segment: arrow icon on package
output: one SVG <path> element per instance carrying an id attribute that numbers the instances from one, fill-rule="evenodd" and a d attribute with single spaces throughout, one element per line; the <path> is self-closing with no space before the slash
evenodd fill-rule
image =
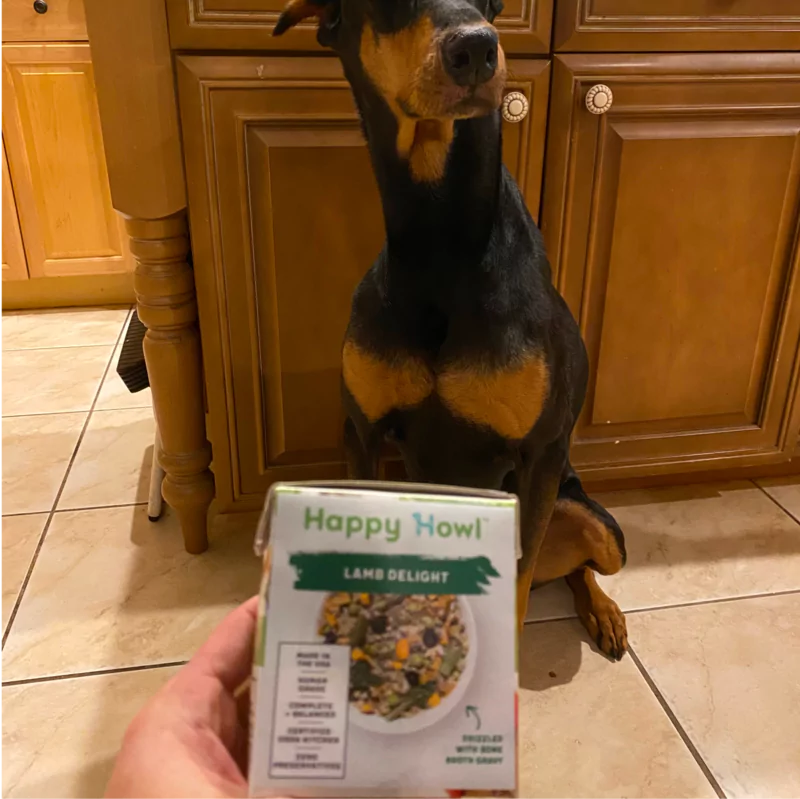
<path id="1" fill-rule="evenodd" d="M 481 720 L 478 712 L 478 708 L 471 705 L 466 705 L 466 715 L 468 718 L 472 715 L 476 720 L 477 723 L 476 730 L 480 730 L 481 724 Z"/>

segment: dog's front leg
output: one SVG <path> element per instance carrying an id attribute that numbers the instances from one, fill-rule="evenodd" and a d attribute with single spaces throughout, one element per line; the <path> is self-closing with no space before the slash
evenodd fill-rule
<path id="1" fill-rule="evenodd" d="M 524 458 L 518 477 L 518 494 L 520 501 L 520 530 L 522 549 L 522 556 L 518 564 L 517 591 L 517 616 L 520 629 L 524 623 L 537 559 L 552 516 L 564 467 L 567 459 L 567 449 L 560 440 L 549 444 L 539 456 Z"/>
<path id="2" fill-rule="evenodd" d="M 349 479 L 364 480 L 376 480 L 378 476 L 378 468 L 381 438 L 377 430 L 372 425 L 364 425 L 361 434 L 353 419 L 349 417 L 345 420 L 344 429 L 344 448 L 347 462 Z"/>

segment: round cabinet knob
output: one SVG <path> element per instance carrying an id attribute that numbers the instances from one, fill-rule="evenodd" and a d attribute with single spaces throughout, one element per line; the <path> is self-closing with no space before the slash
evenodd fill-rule
<path id="1" fill-rule="evenodd" d="M 529 109 L 529 104 L 527 99 L 523 93 L 515 91 L 507 94 L 504 99 L 502 105 L 502 116 L 507 122 L 517 123 L 525 118 Z"/>
<path id="2" fill-rule="evenodd" d="M 48 3 L 44 0 L 34 0 L 33 5 L 34 10 L 39 14 L 45 14 L 48 10 Z"/>
<path id="3" fill-rule="evenodd" d="M 588 110 L 594 114 L 604 114 L 609 110 L 613 102 L 613 94 L 610 88 L 603 84 L 597 84 L 588 91 L 585 102 Z"/>

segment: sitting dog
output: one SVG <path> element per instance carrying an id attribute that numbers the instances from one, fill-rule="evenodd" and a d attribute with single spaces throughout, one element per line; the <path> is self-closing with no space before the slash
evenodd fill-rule
<path id="1" fill-rule="evenodd" d="M 356 290 L 343 349 L 343 395 L 346 414 L 345 441 L 352 476 L 375 480 L 381 447 L 387 437 L 398 444 L 410 480 L 512 491 L 520 497 L 522 552 L 518 573 L 517 614 L 523 623 L 531 586 L 565 576 L 573 592 L 577 613 L 602 652 L 618 660 L 627 648 L 625 620 L 618 606 L 599 588 L 593 573 L 612 574 L 625 564 L 623 534 L 611 515 L 586 495 L 568 460 L 570 436 L 584 399 L 589 364 L 577 324 L 554 286 L 540 234 L 513 179 L 502 164 L 500 107 L 506 76 L 505 57 L 492 21 L 501 10 L 500 0 L 291 0 L 274 28 L 277 36 L 307 17 L 317 18 L 319 42 L 337 53 L 354 94 L 382 200 L 386 230 L 385 247 Z"/>

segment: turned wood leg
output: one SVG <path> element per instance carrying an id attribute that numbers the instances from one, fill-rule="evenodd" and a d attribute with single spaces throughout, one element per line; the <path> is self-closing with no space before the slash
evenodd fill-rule
<path id="1" fill-rule="evenodd" d="M 144 340 L 144 350 L 161 444 L 160 463 L 165 472 L 162 496 L 177 513 L 188 553 L 201 553 L 207 548 L 207 519 L 209 506 L 214 496 L 214 480 L 209 468 L 211 452 L 206 436 L 201 355 L 193 274 L 186 259 L 189 248 L 185 211 L 160 219 L 126 218 L 131 250 L 136 262 L 135 281 L 139 317 L 148 330 Z"/>
<path id="2" fill-rule="evenodd" d="M 162 489 L 165 474 L 161 464 L 161 444 L 160 435 L 156 424 L 156 431 L 153 448 L 152 468 L 150 482 L 148 502 L 148 517 L 151 522 L 155 522 L 161 517 L 163 504 Z"/>

